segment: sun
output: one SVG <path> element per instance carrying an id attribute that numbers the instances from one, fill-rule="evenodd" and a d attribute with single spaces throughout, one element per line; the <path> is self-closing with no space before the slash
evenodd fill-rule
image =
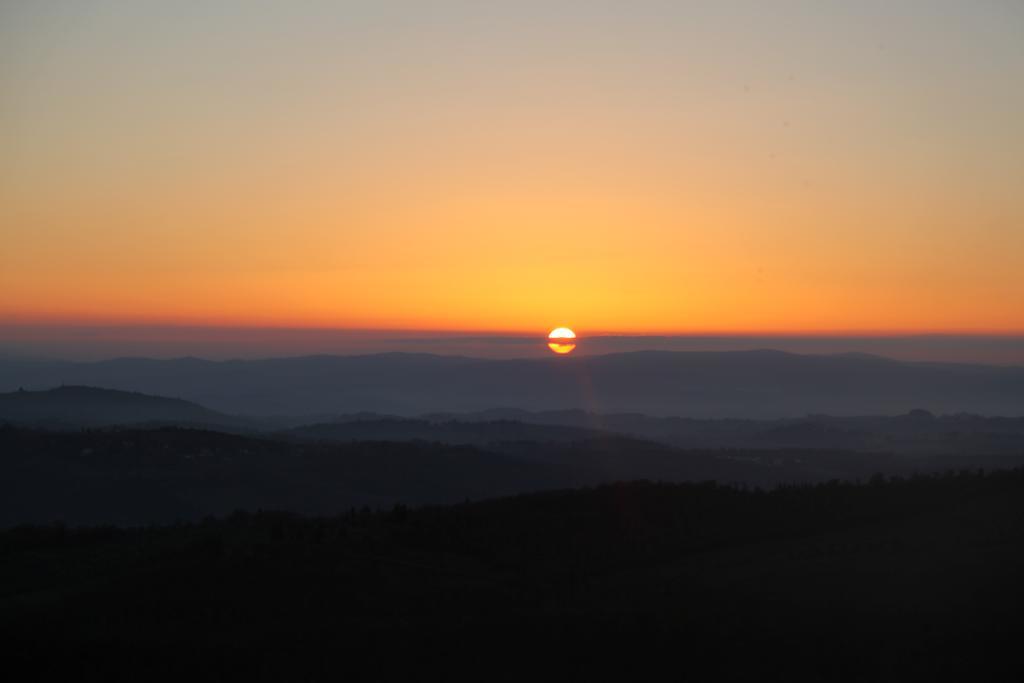
<path id="1" fill-rule="evenodd" d="M 548 346 L 550 350 L 557 354 L 567 354 L 573 351 L 576 347 L 576 334 L 570 329 L 566 327 L 560 327 L 551 331 L 548 336 L 549 341 Z"/>

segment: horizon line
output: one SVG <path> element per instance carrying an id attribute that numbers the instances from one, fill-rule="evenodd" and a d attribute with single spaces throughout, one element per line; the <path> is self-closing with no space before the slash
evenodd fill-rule
<path id="1" fill-rule="evenodd" d="M 308 333 L 390 334 L 401 335 L 442 335 L 448 337 L 524 338 L 529 339 L 545 337 L 550 330 L 560 326 L 568 326 L 576 331 L 578 338 L 653 338 L 676 337 L 710 338 L 723 337 L 735 338 L 758 337 L 789 338 L 799 337 L 826 338 L 860 337 L 869 338 L 932 337 L 1024 337 L 1024 329 L 929 328 L 925 329 L 889 329 L 867 328 L 823 329 L 676 329 L 628 330 L 595 329 L 591 331 L 578 326 L 553 324 L 550 328 L 539 328 L 535 331 L 499 328 L 369 327 L 293 325 L 246 323 L 77 321 L 0 320 L 0 329 L 95 330 L 158 330 L 256 332 L 285 333 L 289 332 Z"/>

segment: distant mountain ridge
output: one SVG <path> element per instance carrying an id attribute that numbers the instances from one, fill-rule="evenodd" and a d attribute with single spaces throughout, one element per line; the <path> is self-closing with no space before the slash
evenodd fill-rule
<path id="1" fill-rule="evenodd" d="M 353 506 L 443 502 L 638 479 L 658 481 L 719 481 L 766 487 L 787 483 L 866 479 L 879 472 L 906 475 L 955 469 L 1000 469 L 1024 463 L 1024 418 L 990 418 L 967 415 L 936 416 L 921 409 L 899 416 L 835 417 L 820 415 L 778 420 L 662 418 L 633 413 L 603 414 L 576 410 L 545 412 L 499 409 L 464 414 L 436 413 L 415 419 L 362 412 L 289 429 L 277 421 L 232 417 L 184 400 L 82 386 L 66 386 L 40 392 L 21 391 L 0 395 L 0 525 L 54 520 L 131 523 L 193 518 L 239 510 L 275 508 L 334 515 Z"/>
<path id="2" fill-rule="evenodd" d="M 937 416 L 920 408 L 898 416 L 848 416 L 810 415 L 798 418 L 758 419 L 726 419 L 655 417 L 637 413 L 592 413 L 584 410 L 530 411 L 519 409 L 493 409 L 463 413 L 429 413 L 414 418 L 361 411 L 353 414 L 254 418 L 226 415 L 185 400 L 92 387 L 66 386 L 39 392 L 21 391 L 0 395 L 0 425 L 7 423 L 53 429 L 75 429 L 85 427 L 168 426 L 199 427 L 234 433 L 263 433 L 277 438 L 342 442 L 377 441 L 417 441 L 504 449 L 512 443 L 571 443 L 622 436 L 687 449 L 753 449 L 800 448 L 907 454 L 1024 454 L 1024 417 L 988 417 L 966 414 Z"/>
<path id="3" fill-rule="evenodd" d="M 778 418 L 825 413 L 834 415 L 899 414 L 921 407 L 935 413 L 1024 414 L 1024 367 L 904 362 L 866 355 L 802 355 L 766 350 L 722 352 L 635 352 L 596 356 L 511 360 L 485 360 L 456 356 L 393 353 L 362 356 L 316 356 L 240 361 L 122 359 L 92 363 L 0 361 L 0 389 L 45 388 L 66 383 L 181 397 L 224 413 L 256 415 L 299 415 L 366 411 L 404 416 L 436 412 L 470 412 L 493 406 L 539 411 L 578 409 L 594 413 L 638 412 L 653 415 L 705 418 Z"/>

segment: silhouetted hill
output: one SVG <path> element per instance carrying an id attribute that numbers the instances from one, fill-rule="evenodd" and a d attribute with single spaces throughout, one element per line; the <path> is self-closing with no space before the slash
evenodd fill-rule
<path id="1" fill-rule="evenodd" d="M 566 468 L 489 453 L 471 447 L 435 444 L 371 442 L 332 444 L 244 436 L 204 430 L 172 428 L 148 429 L 110 429 L 74 432 L 54 432 L 0 427 L 0 526 L 27 522 L 108 523 L 132 524 L 200 518 L 238 510 L 279 509 L 316 514 L 334 514 L 354 506 L 457 501 L 574 485 L 573 473 Z"/>
<path id="2" fill-rule="evenodd" d="M 776 418 L 810 414 L 898 414 L 920 407 L 936 413 L 968 412 L 986 415 L 1018 415 L 1024 412 L 1024 368 L 954 364 L 898 362 L 871 356 L 800 355 L 771 351 L 727 352 L 649 352 L 587 357 L 511 360 L 487 360 L 419 354 L 385 354 L 365 356 L 323 356 L 244 361 L 122 359 L 95 363 L 0 362 L 0 388 L 46 388 L 63 382 L 181 397 L 221 411 L 237 414 L 290 415 L 369 411 L 406 416 L 439 411 L 467 412 L 495 406 L 532 410 L 582 409 L 600 413 L 627 412 L 707 418 L 720 417 Z"/>
<path id="3" fill-rule="evenodd" d="M 431 422 L 488 422 L 507 420 L 539 425 L 560 425 L 620 434 L 686 448 L 815 448 L 910 454 L 965 454 L 1024 453 L 1024 417 L 989 417 L 967 414 L 936 416 L 927 411 L 917 410 L 901 415 L 848 416 L 810 415 L 805 417 L 762 420 L 746 419 L 701 419 L 674 417 L 655 417 L 634 413 L 602 414 L 579 410 L 538 412 L 510 409 L 493 409 L 470 413 L 430 413 L 421 418 Z"/>
<path id="4" fill-rule="evenodd" d="M 41 527 L 0 530 L 0 631 L 7 670 L 29 672 L 35 680 L 257 681 L 306 680 L 663 680 L 667 677 L 704 681 L 1014 681 L 1024 674 L 1019 649 L 1024 592 L 1024 473 L 1017 471 L 984 475 L 969 473 L 749 492 L 711 484 L 662 485 L 640 482 L 440 507 L 357 512 L 322 519 L 267 512 L 193 524 L 132 529 Z"/>
<path id="5" fill-rule="evenodd" d="M 866 479 L 878 472 L 903 475 L 965 467 L 976 468 L 1010 467 L 1024 463 L 1024 454 L 915 457 L 857 453 L 824 449 L 686 450 L 624 437 L 606 436 L 577 441 L 501 441 L 482 447 L 423 442 L 314 440 L 234 434 L 181 428 L 51 431 L 0 427 L 0 526 L 36 522 L 145 524 L 226 514 L 234 510 L 278 509 L 311 514 L 335 514 L 354 506 L 458 502 L 519 493 L 641 479 L 670 482 L 711 481 L 769 487 L 782 483 Z"/>
<path id="6" fill-rule="evenodd" d="M 243 424 L 242 420 L 209 410 L 189 401 L 148 395 L 136 392 L 129 392 L 82 386 L 62 386 L 57 388 L 41 391 L 18 391 L 0 395 L 0 421 L 51 426 L 68 426 L 72 427 L 150 423 L 164 423 L 226 426 Z"/>
<path id="7" fill-rule="evenodd" d="M 469 413 L 430 413 L 416 419 L 365 412 L 335 416 L 328 420 L 321 416 L 299 417 L 245 418 L 222 414 L 184 400 L 89 387 L 67 386 L 41 392 L 21 391 L 0 395 L 0 421 L 52 428 L 73 428 L 144 424 L 211 427 L 221 431 L 266 432 L 288 429 L 284 434 L 297 438 L 339 441 L 420 441 L 488 446 L 508 442 L 573 442 L 619 435 L 690 449 L 764 449 L 795 448 L 912 454 L 1024 454 L 1024 418 L 987 417 L 965 414 L 937 416 L 921 409 L 899 416 L 860 416 L 842 417 L 822 415 L 771 420 L 707 419 L 650 416 L 634 413 L 601 414 L 577 410 L 535 412 L 517 409 L 493 409 Z"/>
<path id="8" fill-rule="evenodd" d="M 301 426 L 287 431 L 288 435 L 309 439 L 340 441 L 421 441 L 454 444 L 469 444 L 485 446 L 507 442 L 571 442 L 599 438 L 608 435 L 602 431 L 571 426 L 535 424 L 508 420 L 486 421 L 460 421 L 456 420 L 436 421 L 395 417 L 372 417 L 365 415 L 356 419 L 347 415 L 334 422 Z"/>

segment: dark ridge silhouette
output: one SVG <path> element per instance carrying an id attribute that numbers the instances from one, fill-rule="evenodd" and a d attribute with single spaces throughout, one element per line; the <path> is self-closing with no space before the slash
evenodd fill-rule
<path id="1" fill-rule="evenodd" d="M 0 426 L 0 525 L 42 522 L 139 524 L 201 518 L 241 509 L 282 509 L 313 514 L 332 514 L 356 505 L 389 506 L 397 502 L 418 503 L 449 502 L 572 485 L 576 480 L 568 468 L 494 454 L 470 447 L 420 443 L 363 442 L 342 445 L 310 443 L 181 428 L 45 431 Z"/>
<path id="2" fill-rule="evenodd" d="M 355 506 L 387 507 L 396 504 L 449 503 L 521 493 L 637 479 L 671 482 L 712 480 L 767 487 L 783 483 L 866 479 L 876 472 L 901 475 L 963 467 L 1006 468 L 1024 463 L 1024 455 L 901 456 L 820 449 L 718 449 L 686 450 L 611 434 L 577 441 L 494 441 L 485 447 L 418 441 L 344 441 L 296 439 L 293 435 L 257 437 L 204 430 L 173 428 L 132 428 L 56 432 L 0 426 L 0 526 L 56 522 L 72 524 L 145 524 L 223 515 L 235 510 L 277 509 L 310 514 L 334 514 Z"/>
<path id="3" fill-rule="evenodd" d="M 242 425 L 243 421 L 208 409 L 185 400 L 85 386 L 62 386 L 44 391 L 17 391 L 0 395 L 0 421 L 51 426 L 95 426 L 162 422 L 178 424 L 213 425 Z"/>
<path id="4" fill-rule="evenodd" d="M 601 414 L 578 410 L 537 412 L 512 409 L 492 409 L 473 413 L 435 413 L 424 415 L 422 419 L 432 423 L 513 421 L 539 425 L 557 425 L 617 433 L 685 448 L 820 448 L 913 454 L 1024 453 L 1024 417 L 988 417 L 963 413 L 938 416 L 920 409 L 901 415 L 838 416 L 820 415 L 769 420 L 739 419 L 701 419 L 674 417 L 655 417 L 635 413 Z"/>
<path id="5" fill-rule="evenodd" d="M 818 415 L 789 419 L 761 420 L 662 418 L 633 413 L 602 414 L 576 410 L 537 412 L 515 409 L 493 409 L 471 413 L 430 413 L 416 419 L 365 412 L 344 415 L 247 418 L 222 414 L 183 400 L 88 387 L 68 386 L 40 392 L 20 391 L 0 395 L 0 422 L 48 428 L 74 428 L 131 425 L 209 427 L 221 431 L 246 433 L 285 430 L 280 436 L 327 441 L 420 441 L 488 446 L 509 442 L 569 442 L 605 437 L 616 434 L 688 449 L 760 449 L 797 448 L 925 455 L 930 454 L 1024 454 L 1024 418 L 1000 418 L 963 414 L 938 416 L 920 409 L 903 415 L 842 417 Z"/>
<path id="6" fill-rule="evenodd" d="M 433 412 L 468 412 L 495 405 L 536 411 L 578 409 L 599 413 L 627 412 L 707 418 L 781 418 L 817 413 L 839 415 L 898 414 L 920 407 L 935 413 L 969 412 L 985 415 L 1018 415 L 1024 412 L 1024 368 L 958 364 L 901 362 L 863 355 L 799 355 L 774 351 L 720 352 L 658 352 L 650 351 L 599 356 L 512 360 L 484 360 L 460 357 L 394 353 L 364 356 L 319 356 L 243 361 L 121 359 L 95 363 L 0 362 L 0 388 L 44 388 L 70 383 L 181 397 L 230 414 L 291 415 L 368 411 L 407 416 Z"/>
<path id="7" fill-rule="evenodd" d="M 333 422 L 301 426 L 287 431 L 286 435 L 307 439 L 337 441 L 422 441 L 455 444 L 468 444 L 485 446 L 510 442 L 575 442 L 605 437 L 609 434 L 600 430 L 554 424 L 539 424 L 509 420 L 485 421 L 460 421 L 456 420 L 434 421 L 407 418 L 364 415 L 354 420 L 350 415 Z"/>
<path id="8" fill-rule="evenodd" d="M 113 528 L 22 527 L 0 532 L 0 630 L 8 670 L 29 671 L 38 680 L 121 679 L 156 681 L 398 679 L 547 680 L 663 680 L 666 676 L 715 681 L 986 681 L 1019 680 L 1024 674 L 1019 648 L 1024 591 L 1024 471 L 955 474 L 899 479 L 877 477 L 859 486 L 835 482 L 754 492 L 712 484 L 627 483 L 442 507 L 356 512 L 315 519 L 267 511 L 169 527 Z"/>

